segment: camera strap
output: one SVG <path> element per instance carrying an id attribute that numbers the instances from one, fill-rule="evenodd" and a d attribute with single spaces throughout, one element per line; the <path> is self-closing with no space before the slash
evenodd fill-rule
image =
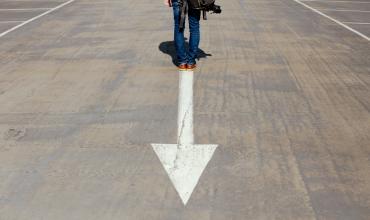
<path id="1" fill-rule="evenodd" d="M 188 4 L 187 0 L 182 0 L 181 3 L 181 11 L 180 20 L 180 24 L 179 26 L 180 30 L 183 30 L 185 26 L 185 23 L 186 15 L 188 11 Z"/>

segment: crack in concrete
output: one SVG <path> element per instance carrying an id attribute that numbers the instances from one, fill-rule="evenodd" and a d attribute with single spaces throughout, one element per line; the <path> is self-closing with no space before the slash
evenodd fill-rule
<path id="1" fill-rule="evenodd" d="M 190 111 L 190 110 L 192 107 L 192 106 L 190 103 L 189 105 L 186 112 L 185 112 L 184 116 L 182 120 L 181 127 L 178 137 L 178 145 L 182 145 L 184 143 L 181 143 L 181 138 L 182 140 L 183 133 L 185 126 L 185 120 Z M 189 144 L 194 144 L 192 143 L 193 141 L 193 140 L 189 141 L 192 142 Z M 186 144 L 188 144 L 187 142 Z"/>
<path id="2" fill-rule="evenodd" d="M 181 121 L 181 127 L 180 131 L 178 135 L 178 139 L 176 155 L 175 159 L 173 163 L 173 168 L 170 170 L 174 170 L 173 171 L 178 169 L 179 152 L 184 146 L 184 143 L 182 143 L 182 136 L 184 131 L 185 125 L 185 120 L 190 111 L 192 107 L 192 104 L 189 104 L 187 109 L 184 115 L 184 116 Z M 186 143 L 185 145 L 188 144 L 192 144 L 193 140 L 191 140 L 191 143 Z"/>

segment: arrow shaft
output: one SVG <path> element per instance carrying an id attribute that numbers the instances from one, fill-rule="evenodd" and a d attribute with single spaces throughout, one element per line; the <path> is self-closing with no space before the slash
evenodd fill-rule
<path id="1" fill-rule="evenodd" d="M 194 73 L 191 71 L 180 71 L 179 74 L 180 75 L 179 80 L 179 92 L 178 115 L 178 144 L 183 145 L 194 144 L 193 120 L 193 81 Z"/>

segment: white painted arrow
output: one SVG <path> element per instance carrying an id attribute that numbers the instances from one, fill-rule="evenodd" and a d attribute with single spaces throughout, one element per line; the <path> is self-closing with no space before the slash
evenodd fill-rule
<path id="1" fill-rule="evenodd" d="M 205 168 L 212 157 L 217 145 L 194 145 L 193 122 L 193 79 L 194 75 L 193 71 L 180 71 L 179 90 L 178 127 L 178 140 L 177 144 L 152 144 L 153 148 L 170 178 L 184 205 L 186 205 L 202 174 Z"/>

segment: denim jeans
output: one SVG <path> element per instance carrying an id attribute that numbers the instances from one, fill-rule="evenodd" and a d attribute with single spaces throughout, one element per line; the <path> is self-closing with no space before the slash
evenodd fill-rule
<path id="1" fill-rule="evenodd" d="M 172 2 L 174 18 L 174 39 L 178 62 L 180 64 L 195 64 L 198 53 L 198 49 L 200 40 L 200 26 L 199 24 L 201 12 L 198 10 L 194 10 L 189 8 L 188 12 L 189 28 L 190 32 L 189 47 L 187 52 L 184 35 L 184 28 L 181 31 L 179 27 L 180 25 L 181 9 L 179 4 L 177 0 L 173 0 Z"/>

